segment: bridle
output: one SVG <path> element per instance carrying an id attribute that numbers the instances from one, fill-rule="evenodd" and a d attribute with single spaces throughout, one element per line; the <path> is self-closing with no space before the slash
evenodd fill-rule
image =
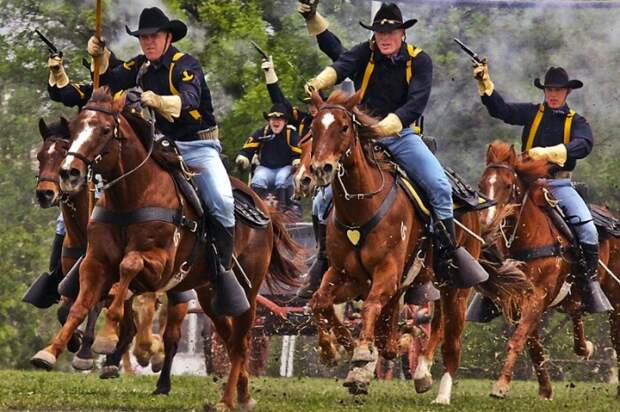
<path id="1" fill-rule="evenodd" d="M 98 107 L 86 105 L 82 109 L 82 111 L 87 110 L 103 113 L 113 117 L 114 123 L 114 128 L 112 134 L 112 138 L 117 141 L 122 149 L 122 142 L 127 138 L 120 133 L 120 122 L 118 113 L 107 110 Z M 154 145 L 153 139 L 151 134 L 146 157 L 135 167 L 122 175 L 103 185 L 102 190 L 104 191 L 112 187 L 138 170 L 148 161 L 152 154 Z M 68 152 L 66 156 L 71 155 L 85 163 L 87 167 L 87 181 L 92 181 L 93 177 L 93 166 L 100 162 L 102 159 L 102 154 L 97 154 L 93 161 L 78 152 Z"/>
<path id="2" fill-rule="evenodd" d="M 59 178 L 54 178 L 47 176 L 36 175 L 36 181 L 37 185 L 41 182 L 49 182 L 54 183 L 58 188 L 60 192 L 60 183 Z M 65 143 L 69 143 L 70 142 L 66 139 L 61 137 L 48 137 L 50 138 L 45 138 L 45 141 L 49 141 L 54 142 L 51 144 L 55 144 L 59 142 Z"/>
<path id="3" fill-rule="evenodd" d="M 371 152 L 372 159 L 368 159 L 379 169 L 381 179 L 381 183 L 378 189 L 365 193 L 349 193 L 342 179 L 346 172 L 343 162 L 343 160 L 349 157 L 352 153 L 353 149 L 359 141 L 358 132 L 358 128 L 361 124 L 356 118 L 355 114 L 344 106 L 336 104 L 325 104 L 318 109 L 317 114 L 326 110 L 336 110 L 343 111 L 351 121 L 353 137 L 352 142 L 348 148 L 343 153 L 337 163 L 336 177 L 344 193 L 345 200 L 357 199 L 356 200 L 370 199 L 383 191 L 385 186 L 385 178 L 384 173 L 381 167 L 379 167 L 373 150 L 369 151 Z"/>

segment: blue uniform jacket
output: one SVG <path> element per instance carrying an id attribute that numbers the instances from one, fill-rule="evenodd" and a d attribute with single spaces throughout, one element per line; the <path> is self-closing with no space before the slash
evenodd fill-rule
<path id="1" fill-rule="evenodd" d="M 302 150 L 298 147 L 299 136 L 292 126 L 288 125 L 278 134 L 274 134 L 268 125 L 263 128 L 256 130 L 247 140 L 239 153 L 240 154 L 251 160 L 255 153 L 258 153 L 261 165 L 268 168 L 275 169 L 283 167 L 292 164 L 293 160 L 298 159 Z"/>

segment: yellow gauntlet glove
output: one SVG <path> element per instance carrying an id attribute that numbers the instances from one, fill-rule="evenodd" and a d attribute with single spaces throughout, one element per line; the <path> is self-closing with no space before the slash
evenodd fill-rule
<path id="1" fill-rule="evenodd" d="M 536 160 L 545 159 L 560 166 L 564 166 L 567 159 L 567 147 L 563 144 L 558 144 L 558 145 L 547 147 L 535 147 L 529 150 L 528 154 L 532 159 Z"/>
<path id="2" fill-rule="evenodd" d="M 475 64 L 473 68 L 473 74 L 476 79 L 478 83 L 479 93 L 481 97 L 485 95 L 490 96 L 494 89 L 494 85 L 490 78 L 486 57 L 481 64 Z"/>
<path id="3" fill-rule="evenodd" d="M 319 91 L 333 86 L 336 82 L 337 78 L 337 74 L 335 70 L 330 66 L 328 66 L 320 73 L 316 77 L 309 80 L 304 87 L 307 94 L 310 95 L 313 90 Z"/>
<path id="4" fill-rule="evenodd" d="M 390 113 L 383 119 L 378 123 L 372 127 L 378 137 L 383 137 L 394 136 L 398 134 L 403 128 L 401 121 L 397 115 L 393 113 Z"/>
<path id="5" fill-rule="evenodd" d="M 179 96 L 169 95 L 164 96 L 158 95 L 150 91 L 144 91 L 141 96 L 141 103 L 154 109 L 168 121 L 173 122 L 175 118 L 179 118 L 181 111 L 181 99 Z"/>
<path id="6" fill-rule="evenodd" d="M 62 88 L 68 85 L 70 81 L 65 71 L 63 64 L 63 59 L 58 55 L 52 55 L 48 60 L 48 67 L 50 71 L 48 82 L 50 86 L 55 86 L 59 88 Z"/>

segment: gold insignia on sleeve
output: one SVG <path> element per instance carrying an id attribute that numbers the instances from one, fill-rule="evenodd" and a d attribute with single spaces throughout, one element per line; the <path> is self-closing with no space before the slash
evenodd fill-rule
<path id="1" fill-rule="evenodd" d="M 132 67 L 136 64 L 135 60 L 133 60 L 123 63 L 123 67 L 127 70 L 132 70 Z"/>
<path id="2" fill-rule="evenodd" d="M 182 80 L 187 82 L 191 81 L 194 77 L 194 75 L 186 70 L 185 69 L 182 73 L 183 77 L 182 76 Z"/>

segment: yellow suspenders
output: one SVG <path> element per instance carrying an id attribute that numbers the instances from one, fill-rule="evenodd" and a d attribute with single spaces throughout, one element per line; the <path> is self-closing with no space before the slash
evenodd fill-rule
<path id="1" fill-rule="evenodd" d="M 185 54 L 181 52 L 178 52 L 173 55 L 171 64 L 169 70 L 168 78 L 169 84 L 169 89 L 173 95 L 179 95 L 180 93 L 176 88 L 173 83 L 173 75 L 174 69 L 176 62 L 180 60 Z M 198 110 L 194 109 L 189 112 L 193 119 L 200 122 L 202 116 Z"/>
<path id="2" fill-rule="evenodd" d="M 540 104 L 539 108 L 531 125 L 526 145 L 525 150 L 526 151 L 530 150 L 533 146 L 534 140 L 542 119 L 544 112 L 544 104 Z M 567 115 L 565 121 L 563 135 L 563 143 L 566 144 L 570 143 L 572 122 L 576 111 L 571 109 Z"/>
<path id="3" fill-rule="evenodd" d="M 374 70 L 375 63 L 374 60 L 374 50 L 371 54 L 370 58 L 365 70 L 360 89 L 361 91 L 361 98 L 363 98 L 365 94 L 371 77 Z M 413 77 L 412 60 L 423 50 L 420 48 L 418 48 L 408 43 L 407 48 L 408 52 L 411 58 L 407 60 L 406 67 L 406 79 L 408 85 Z"/>
<path id="4" fill-rule="evenodd" d="M 300 154 L 301 156 L 302 151 L 300 147 L 292 145 L 291 143 L 291 139 L 292 129 L 287 127 L 287 136 L 286 134 L 287 143 L 293 153 Z"/>

